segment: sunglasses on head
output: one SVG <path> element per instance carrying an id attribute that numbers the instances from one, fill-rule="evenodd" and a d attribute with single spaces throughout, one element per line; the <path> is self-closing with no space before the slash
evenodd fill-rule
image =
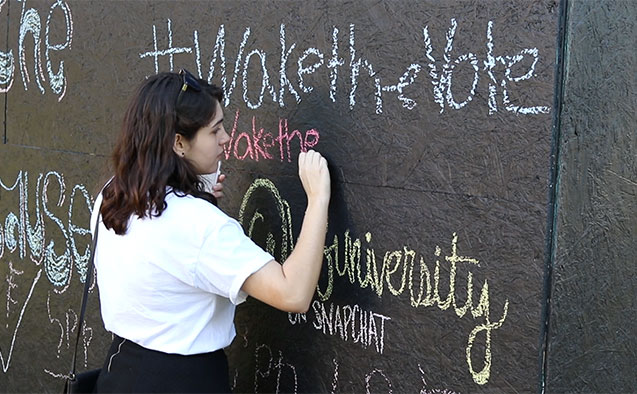
<path id="1" fill-rule="evenodd" d="M 199 92 L 202 90 L 201 86 L 195 77 L 188 71 L 184 69 L 182 69 L 178 72 L 182 79 L 182 87 L 177 98 L 176 107 L 178 107 L 180 103 L 182 97 L 184 93 L 189 88 L 195 92 Z"/>

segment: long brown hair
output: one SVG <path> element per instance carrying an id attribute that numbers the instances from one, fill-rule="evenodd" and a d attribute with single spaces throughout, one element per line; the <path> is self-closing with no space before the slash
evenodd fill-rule
<path id="1" fill-rule="evenodd" d="M 188 140 L 192 140 L 199 129 L 208 124 L 215 117 L 216 103 L 222 103 L 222 90 L 199 78 L 200 91 L 188 87 L 177 102 L 179 92 L 183 84 L 181 76 L 175 73 L 160 73 L 145 80 L 137 90 L 128 106 L 123 122 L 122 128 L 112 154 L 114 173 L 113 178 L 103 191 L 103 200 L 100 211 L 105 225 L 121 235 L 126 233 L 130 217 L 134 214 L 141 218 L 146 217 L 160 216 L 167 206 L 165 200 L 167 186 L 172 187 L 174 193 L 180 196 L 191 195 L 205 200 L 216 205 L 216 200 L 213 195 L 204 191 L 203 185 L 193 165 L 187 160 L 178 156 L 173 149 L 176 132 L 180 134 Z"/>

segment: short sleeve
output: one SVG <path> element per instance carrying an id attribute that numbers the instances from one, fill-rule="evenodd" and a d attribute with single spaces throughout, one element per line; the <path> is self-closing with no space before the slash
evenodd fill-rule
<path id="1" fill-rule="evenodd" d="M 217 230 L 212 232 L 204 241 L 194 272 L 194 285 L 203 290 L 226 297 L 234 304 L 240 304 L 247 298 L 247 294 L 240 290 L 244 282 L 250 275 L 257 271 L 274 258 L 246 236 L 238 222 L 232 219 L 228 219 Z"/>

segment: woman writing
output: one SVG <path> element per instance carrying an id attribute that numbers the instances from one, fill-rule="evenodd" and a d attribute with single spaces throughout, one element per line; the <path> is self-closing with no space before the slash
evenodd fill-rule
<path id="1" fill-rule="evenodd" d="M 199 176 L 215 172 L 229 137 L 223 125 L 222 90 L 182 70 L 179 74 L 163 73 L 148 78 L 137 90 L 126 111 L 122 129 L 113 152 L 114 176 L 97 198 L 92 221 L 100 226 L 95 255 L 101 310 L 105 328 L 115 336 L 97 383 L 97 392 L 230 392 L 227 361 L 223 349 L 231 343 L 235 335 L 233 319 L 236 305 L 244 301 L 248 295 L 283 311 L 304 312 L 308 309 L 318 280 L 322 261 L 330 193 L 330 181 L 326 160 L 317 152 L 311 151 L 299 154 L 299 177 L 309 200 L 298 241 L 290 256 L 281 264 L 247 237 L 238 223 L 216 207 L 216 198 L 223 195 L 223 174 L 211 193 L 206 192 Z"/>

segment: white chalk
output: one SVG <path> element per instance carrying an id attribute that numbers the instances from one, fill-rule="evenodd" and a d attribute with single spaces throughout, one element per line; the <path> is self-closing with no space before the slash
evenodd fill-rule
<path id="1" fill-rule="evenodd" d="M 217 184 L 219 175 L 220 175 L 221 161 L 219 159 L 217 169 L 214 176 L 214 180 L 212 184 L 212 187 Z"/>

